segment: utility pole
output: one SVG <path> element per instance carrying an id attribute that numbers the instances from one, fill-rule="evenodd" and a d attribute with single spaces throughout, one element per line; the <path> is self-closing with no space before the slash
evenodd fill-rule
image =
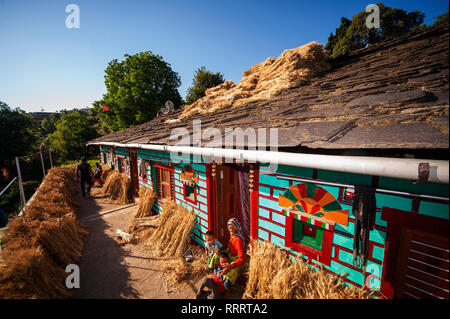
<path id="1" fill-rule="evenodd" d="M 50 148 L 49 148 L 48 152 L 49 150 L 49 156 L 51 167 L 53 167 L 52 158 Z"/>
<path id="2" fill-rule="evenodd" d="M 19 188 L 20 200 L 23 208 L 25 206 L 26 200 L 23 188 L 23 186 L 21 174 L 19 162 L 19 158 L 17 157 L 15 157 L 16 164 L 18 176 L 18 180 Z"/>
<path id="3" fill-rule="evenodd" d="M 43 171 L 43 176 L 44 178 L 46 174 L 45 170 L 45 167 L 43 159 L 42 151 L 40 150 L 39 154 L 40 153 L 41 162 Z"/>

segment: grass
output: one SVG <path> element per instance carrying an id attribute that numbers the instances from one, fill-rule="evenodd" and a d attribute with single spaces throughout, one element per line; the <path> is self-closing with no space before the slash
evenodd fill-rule
<path id="1" fill-rule="evenodd" d="M 81 161 L 79 160 L 68 160 L 70 161 L 66 161 L 62 162 L 60 166 L 62 167 L 71 166 L 76 164 L 77 165 L 81 163 Z M 95 171 L 96 165 L 94 164 L 100 161 L 97 159 L 88 159 L 87 162 L 91 167 L 93 171 L 94 169 Z"/>

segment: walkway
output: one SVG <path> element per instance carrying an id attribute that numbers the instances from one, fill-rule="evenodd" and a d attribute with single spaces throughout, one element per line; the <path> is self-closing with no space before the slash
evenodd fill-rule
<path id="1" fill-rule="evenodd" d="M 80 264 L 80 288 L 73 291 L 73 298 L 141 298 L 158 299 L 195 298 L 195 291 L 189 287 L 175 293 L 168 294 L 163 286 L 162 273 L 155 262 L 136 246 L 132 245 L 118 245 L 115 239 L 117 229 L 127 230 L 138 206 L 122 205 L 109 204 L 101 199 L 83 199 L 79 193 L 77 199 L 81 203 L 78 212 L 78 216 L 84 223 L 90 233 L 86 242 Z"/>

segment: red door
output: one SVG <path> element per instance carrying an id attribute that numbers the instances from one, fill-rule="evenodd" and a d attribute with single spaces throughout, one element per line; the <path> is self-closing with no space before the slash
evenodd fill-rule
<path id="1" fill-rule="evenodd" d="M 238 176 L 236 170 L 229 166 L 221 165 L 216 168 L 215 184 L 216 196 L 215 214 L 213 218 L 214 222 L 213 230 L 216 237 L 223 245 L 227 246 L 229 239 L 229 235 L 226 223 L 230 218 L 238 216 Z"/>

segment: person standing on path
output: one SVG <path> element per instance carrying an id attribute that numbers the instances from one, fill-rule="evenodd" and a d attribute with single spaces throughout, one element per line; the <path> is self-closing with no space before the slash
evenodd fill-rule
<path id="1" fill-rule="evenodd" d="M 87 184 L 87 195 L 89 195 L 92 184 L 92 170 L 90 166 L 86 161 L 85 157 L 81 158 L 82 163 L 77 166 L 75 178 L 77 182 L 80 181 L 81 188 L 82 192 L 82 196 L 85 197 L 86 195 L 85 184 Z"/>

